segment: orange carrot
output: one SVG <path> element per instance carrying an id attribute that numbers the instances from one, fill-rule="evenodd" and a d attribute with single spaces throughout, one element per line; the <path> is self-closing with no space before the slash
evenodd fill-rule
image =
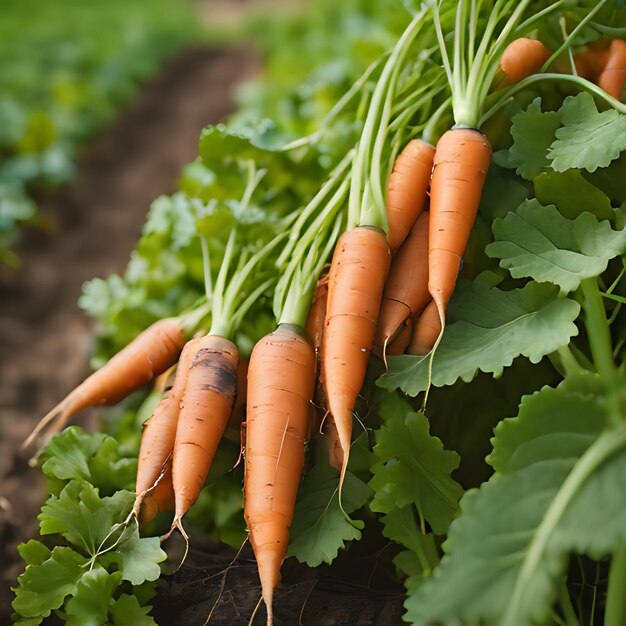
<path id="1" fill-rule="evenodd" d="M 374 344 L 378 350 L 385 352 L 385 348 L 403 328 L 406 321 L 418 314 L 431 298 L 428 289 L 428 252 L 429 212 L 422 212 L 406 240 L 393 258 L 384 290 Z"/>
<path id="2" fill-rule="evenodd" d="M 329 289 L 326 318 L 321 349 L 322 372 L 325 388 L 328 408 L 335 421 L 343 455 L 341 479 L 342 484 L 348 460 L 351 440 L 353 411 L 356 400 L 364 381 L 368 359 L 372 347 L 384 284 L 389 268 L 391 256 L 385 236 L 379 229 L 367 226 L 359 226 L 342 234 L 336 246 L 329 275 Z"/>
<path id="3" fill-rule="evenodd" d="M 329 456 L 329 464 L 340 472 L 343 464 L 343 455 L 339 441 L 338 432 L 333 419 L 332 416 L 328 416 L 325 423 L 323 436 L 325 441 Z"/>
<path id="4" fill-rule="evenodd" d="M 305 329 L 310 340 L 317 354 L 321 345 L 323 331 L 328 297 L 328 274 L 318 280 L 306 324 Z"/>
<path id="5" fill-rule="evenodd" d="M 392 254 L 397 250 L 405 239 L 422 210 L 425 203 L 433 165 L 433 160 L 435 149 L 432 145 L 422 140 L 411 140 L 397 158 L 390 176 L 387 189 L 387 211 L 388 231 L 387 238 Z"/>
<path id="6" fill-rule="evenodd" d="M 29 445 L 49 422 L 56 420 L 54 426 L 50 430 L 51 434 L 60 431 L 71 416 L 92 405 L 114 405 L 134 391 L 165 371 L 176 362 L 185 342 L 179 320 L 175 318 L 167 318 L 154 323 L 117 354 L 105 365 L 91 375 L 56 406 L 43 418 L 25 442 L 24 446 Z"/>
<path id="7" fill-rule="evenodd" d="M 179 360 L 173 386 L 165 395 L 155 409 L 153 414 L 147 421 L 143 430 L 141 444 L 139 453 L 136 486 L 136 498 L 134 506 L 135 514 L 138 514 L 140 506 L 148 491 L 152 488 L 161 474 L 173 451 L 180 408 L 188 377 L 191 366 L 201 340 L 200 338 L 189 341 L 184 347 Z"/>
<path id="8" fill-rule="evenodd" d="M 626 82 L 626 42 L 621 40 L 613 40 L 610 47 L 606 64 L 599 77 L 597 84 L 610 95 L 617 99 L 620 98 Z"/>
<path id="9" fill-rule="evenodd" d="M 249 360 L 244 358 L 240 358 L 237 370 L 237 393 L 232 411 L 228 422 L 227 429 L 231 430 L 235 430 L 239 433 L 241 425 L 245 421 L 247 401 L 247 379 L 249 364 Z"/>
<path id="10" fill-rule="evenodd" d="M 268 613 L 268 623 L 272 623 L 272 601 L 274 589 L 280 581 L 280 568 L 286 552 L 297 493 L 304 461 L 304 445 L 308 428 L 309 410 L 315 383 L 315 355 L 312 345 L 302 336 L 300 327 L 282 323 L 277 329 L 256 344 L 250 360 L 248 387 L 248 415 L 247 419 L 244 494 L 244 515 L 250 534 L 250 539 L 257 561 L 263 597 Z"/>
<path id="11" fill-rule="evenodd" d="M 602 47 L 598 45 L 590 44 L 580 52 L 573 55 L 574 61 L 578 75 L 593 82 L 597 81 L 608 60 L 609 52 L 608 48 Z"/>
<path id="12" fill-rule="evenodd" d="M 393 340 L 387 346 L 385 353 L 387 355 L 400 355 L 404 353 L 411 340 L 414 324 L 413 318 L 408 318 L 401 327 Z"/>
<path id="13" fill-rule="evenodd" d="M 172 481 L 171 459 L 166 465 L 162 475 L 159 479 L 155 487 L 143 499 L 139 521 L 140 527 L 144 526 L 155 518 L 159 512 L 169 511 L 174 509 L 175 502 Z"/>
<path id="14" fill-rule="evenodd" d="M 466 128 L 455 128 L 445 133 L 437 143 L 431 189 L 429 243 L 429 291 L 437 307 L 442 327 L 445 327 L 445 308 L 453 292 L 465 248 L 475 220 L 484 182 L 491 160 L 491 146 L 485 136 L 477 130 Z"/>
<path id="15" fill-rule="evenodd" d="M 180 409 L 172 459 L 172 478 L 175 497 L 175 514 L 172 527 L 182 529 L 180 520 L 198 497 L 229 419 L 235 398 L 239 355 L 237 347 L 229 340 L 216 335 L 207 335 L 198 339 L 192 364 L 189 370 Z"/>
<path id="16" fill-rule="evenodd" d="M 552 52 L 543 45 L 540 41 L 527 38 L 518 38 L 510 43 L 504 51 L 500 61 L 500 67 L 511 83 L 515 84 L 527 77 L 538 72 L 547 60 L 552 56 Z"/>
<path id="17" fill-rule="evenodd" d="M 409 343 L 405 350 L 407 354 L 422 356 L 428 354 L 432 349 L 441 333 L 442 327 L 437 307 L 434 301 L 431 301 L 425 308 L 414 323 L 412 332 Z"/>

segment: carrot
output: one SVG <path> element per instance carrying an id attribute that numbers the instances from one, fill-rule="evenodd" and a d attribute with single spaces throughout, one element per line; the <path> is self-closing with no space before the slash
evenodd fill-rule
<path id="1" fill-rule="evenodd" d="M 24 443 L 24 447 L 28 446 L 51 421 L 56 421 L 50 430 L 51 434 L 61 430 L 69 418 L 80 411 L 92 405 L 114 405 L 134 391 L 165 371 L 176 362 L 185 342 L 179 318 L 167 318 L 153 324 L 145 330 L 101 368 L 92 374 L 67 396 L 42 419 Z"/>
<path id="2" fill-rule="evenodd" d="M 538 72 L 547 60 L 552 56 L 552 52 L 543 45 L 540 41 L 527 38 L 518 38 L 510 43 L 504 51 L 500 60 L 500 67 L 511 83 L 515 84 L 527 77 Z"/>
<path id="3" fill-rule="evenodd" d="M 613 40 L 610 47 L 606 64 L 599 77 L 597 84 L 610 95 L 617 99 L 620 99 L 626 80 L 626 42 L 621 40 Z"/>
<path id="4" fill-rule="evenodd" d="M 175 514 L 172 528 L 177 527 L 182 531 L 181 519 L 198 497 L 227 424 L 235 400 L 239 354 L 237 347 L 229 340 L 216 335 L 206 335 L 198 340 L 192 364 L 188 373 L 177 425 L 172 460 L 172 479 L 175 498 Z"/>
<path id="5" fill-rule="evenodd" d="M 445 325 L 445 308 L 453 292 L 465 248 L 475 220 L 484 182 L 491 160 L 492 150 L 489 142 L 483 134 L 474 129 L 457 127 L 446 132 L 437 143 L 431 189 L 428 267 L 429 271 L 428 288 L 438 310 L 442 329 Z"/>
<path id="6" fill-rule="evenodd" d="M 242 424 L 245 420 L 247 401 L 247 379 L 249 364 L 249 360 L 245 358 L 240 358 L 237 370 L 237 392 L 233 408 L 228 422 L 227 429 L 232 430 L 236 430 L 238 434 Z"/>
<path id="7" fill-rule="evenodd" d="M 364 381 L 368 359 L 372 347 L 384 284 L 389 268 L 391 255 L 384 233 L 375 227 L 359 226 L 342 234 L 335 248 L 329 276 L 329 289 L 326 318 L 321 349 L 322 372 L 329 412 L 333 416 L 338 432 L 343 458 L 341 477 L 342 484 L 348 460 L 352 429 L 352 415 L 357 397 Z"/>
<path id="8" fill-rule="evenodd" d="M 374 344 L 384 352 L 388 342 L 392 341 L 402 329 L 405 322 L 419 313 L 431 298 L 428 289 L 428 252 L 429 212 L 425 212 L 420 215 L 404 243 L 393 258 L 387 280 L 384 289 Z"/>
<path id="9" fill-rule="evenodd" d="M 442 327 L 437 307 L 434 301 L 431 301 L 425 308 L 414 323 L 412 332 L 409 343 L 405 350 L 407 354 L 422 356 L 428 354 L 432 349 L 441 333 Z"/>
<path id="10" fill-rule="evenodd" d="M 190 370 L 200 339 L 192 339 L 184 347 L 179 360 L 173 386 L 165 395 L 155 409 L 153 414 L 147 421 L 143 431 L 138 460 L 136 487 L 136 498 L 133 511 L 138 514 L 142 502 L 161 474 L 173 451 L 181 403 Z"/>
<path id="11" fill-rule="evenodd" d="M 384 354 L 393 355 L 400 355 L 404 353 L 410 342 L 414 326 L 413 318 L 408 318 L 400 329 L 396 336 L 391 343 L 389 343 Z"/>
<path id="12" fill-rule="evenodd" d="M 273 592 L 280 580 L 280 568 L 286 552 L 297 493 L 304 461 L 304 446 L 308 428 L 309 408 L 315 386 L 315 355 L 312 345 L 302 336 L 300 327 L 290 324 L 280 324 L 276 330 L 259 341 L 252 352 L 249 371 L 244 492 L 244 515 L 250 534 L 250 539 L 257 561 L 263 597 L 268 613 L 268 624 L 272 624 L 272 606 Z"/>
<path id="13" fill-rule="evenodd" d="M 329 456 L 329 464 L 340 472 L 343 464 L 343 455 L 336 426 L 332 416 L 328 416 L 326 421 L 324 433 L 323 434 Z"/>
<path id="14" fill-rule="evenodd" d="M 609 54 L 608 48 L 601 47 L 590 44 L 580 52 L 573 55 L 575 65 L 578 74 L 582 77 L 593 82 L 597 82 L 607 62 Z"/>
<path id="15" fill-rule="evenodd" d="M 399 249 L 422 210 L 425 203 L 433 165 L 433 160 L 435 149 L 432 145 L 422 140 L 411 140 L 397 158 L 388 182 L 386 208 L 387 212 L 388 230 L 387 239 L 392 253 Z"/>
<path id="16" fill-rule="evenodd" d="M 140 526 L 144 526 L 155 518 L 159 512 L 169 511 L 174 509 L 175 502 L 172 481 L 171 459 L 166 465 L 162 475 L 160 476 L 156 485 L 143 499 L 139 521 Z"/>
<path id="17" fill-rule="evenodd" d="M 309 338 L 318 354 L 321 344 L 323 331 L 328 297 L 328 275 L 325 275 L 317 281 L 316 287 L 311 306 L 307 319 L 305 329 Z"/>

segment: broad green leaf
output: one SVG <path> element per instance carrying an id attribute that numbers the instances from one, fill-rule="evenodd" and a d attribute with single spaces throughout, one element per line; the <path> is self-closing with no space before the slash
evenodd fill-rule
<path id="1" fill-rule="evenodd" d="M 107 617 L 114 590 L 119 584 L 121 577 L 119 571 L 109 575 L 102 567 L 97 567 L 85 572 L 79 581 L 73 596 L 66 604 L 66 612 L 68 616 L 67 625 L 72 626 L 97 626 L 108 623 Z"/>
<path id="2" fill-rule="evenodd" d="M 89 461 L 90 477 L 89 482 L 96 487 L 101 495 L 107 495 L 112 494 L 119 490 L 134 490 L 138 463 L 136 458 L 125 458 L 121 456 L 118 443 L 114 438 L 106 436 L 96 452 Z"/>
<path id="3" fill-rule="evenodd" d="M 514 278 L 529 277 L 539 282 L 549 282 L 559 286 L 564 293 L 577 289 L 582 279 L 598 276 L 606 270 L 609 260 L 626 252 L 626 231 L 613 231 L 608 221 L 599 222 L 591 213 L 583 213 L 574 220 L 567 219 L 553 206 L 542 206 L 534 199 L 524 203 L 513 213 L 501 220 L 496 220 L 493 225 L 495 241 L 485 249 L 489 256 L 500 259 L 500 266 L 509 270 Z"/>
<path id="4" fill-rule="evenodd" d="M 511 134 L 514 140 L 513 144 L 509 150 L 497 152 L 494 156 L 495 163 L 505 167 L 515 168 L 518 175 L 530 181 L 549 167 L 547 152 L 561 123 L 561 111 L 547 112 L 541 112 L 541 100 L 538 98 L 529 105 L 526 110 L 514 115 L 512 119 Z"/>
<path id="5" fill-rule="evenodd" d="M 138 529 L 136 524 L 131 524 L 124 532 L 117 549 L 121 559 L 122 571 L 122 578 L 134 585 L 139 585 L 147 581 L 155 581 L 162 573 L 158 564 L 164 561 L 167 557 L 166 553 L 160 548 L 160 541 L 158 537 L 140 538 Z"/>
<path id="6" fill-rule="evenodd" d="M 19 587 L 12 590 L 17 594 L 12 603 L 13 609 L 19 614 L 25 617 L 47 617 L 52 610 L 60 608 L 64 601 L 66 596 L 75 592 L 78 581 L 85 572 L 84 565 L 88 562 L 85 558 L 70 548 L 56 546 L 52 552 L 50 557 L 39 565 L 28 565 L 25 570 L 18 578 Z"/>
<path id="7" fill-rule="evenodd" d="M 109 610 L 113 626 L 156 626 L 156 623 L 152 617 L 148 615 L 151 606 L 142 607 L 135 595 L 122 594 L 113 604 Z"/>
<path id="8" fill-rule="evenodd" d="M 388 513 L 413 503 L 436 534 L 444 534 L 458 509 L 458 502 L 464 490 L 451 477 L 451 473 L 459 466 L 459 456 L 454 452 L 446 451 L 439 439 L 430 435 L 428 419 L 422 414 L 411 412 L 403 415 L 397 414 L 391 419 L 386 419 L 385 423 L 376 433 L 374 452 L 378 460 L 372 467 L 373 477 L 369 483 L 376 493 L 369 507 L 374 511 Z"/>
<path id="9" fill-rule="evenodd" d="M 556 205 L 562 215 L 567 218 L 574 219 L 584 212 L 592 213 L 599 219 L 613 219 L 615 214 L 608 197 L 599 189 L 585 179 L 579 170 L 572 170 L 561 172 L 548 171 L 537 176 L 534 181 L 534 189 L 537 200 L 544 205 L 552 204 Z"/>
<path id="10" fill-rule="evenodd" d="M 552 168 L 559 173 L 572 168 L 583 169 L 593 173 L 597 168 L 606 167 L 626 149 L 626 116 L 612 109 L 599 113 L 592 95 L 583 92 L 577 95 L 566 98 L 561 109 L 562 119 L 562 127 L 556 131 L 556 139 L 550 147 L 548 156 L 552 163 Z"/>
<path id="11" fill-rule="evenodd" d="M 51 552 L 49 548 L 39 541 L 32 539 L 27 542 L 19 545 L 18 550 L 20 555 L 27 565 L 40 565 L 51 556 Z"/>
<path id="12" fill-rule="evenodd" d="M 349 522 L 339 506 L 338 494 L 339 476 L 337 471 L 328 464 L 327 455 L 323 455 L 307 474 L 300 488 L 293 521 L 290 531 L 290 542 L 286 556 L 294 556 L 300 561 L 314 568 L 323 562 L 331 563 L 344 546 L 346 541 L 361 539 L 362 522 Z M 372 497 L 373 491 L 352 472 L 348 470 L 343 484 L 341 505 L 347 515 L 362 507 Z"/>
<path id="13" fill-rule="evenodd" d="M 606 168 L 600 168 L 592 173 L 584 172 L 584 177 L 593 185 L 598 188 L 611 199 L 619 203 L 626 202 L 626 186 L 624 182 L 626 179 L 626 153 L 622 153 L 618 159 L 614 161 Z"/>
<path id="14" fill-rule="evenodd" d="M 490 224 L 495 218 L 505 216 L 507 212 L 514 210 L 529 194 L 529 186 L 512 173 L 501 168 L 496 165 L 492 165 L 488 172 L 481 196 L 479 215 Z"/>
<path id="15" fill-rule="evenodd" d="M 626 470 L 626 424 L 614 430 L 606 430 L 608 422 L 604 397 L 589 393 L 588 375 L 555 389 L 548 387 L 522 400 L 518 417 L 505 420 L 496 428 L 491 462 L 497 470 L 496 474 L 478 490 L 469 491 L 461 502 L 461 516 L 452 523 L 444 549 L 446 553 L 435 573 L 406 602 L 407 618 L 416 624 L 440 623 L 444 625 L 455 625 L 461 622 L 520 626 L 546 622 L 567 566 L 569 553 L 576 552 L 597 559 L 605 557 L 626 541 L 626 507 L 623 496 L 623 477 Z"/>
<path id="16" fill-rule="evenodd" d="M 123 522 L 132 507 L 134 496 L 133 492 L 121 491 L 110 497 L 100 498 L 96 489 L 88 483 L 72 480 L 63 490 L 59 496 L 51 496 L 43 507 L 39 516 L 41 533 L 43 535 L 58 533 L 87 554 L 93 556 L 114 542 L 114 537 L 121 533 L 114 530 L 114 525 Z"/>
<path id="17" fill-rule="evenodd" d="M 440 345 L 433 359 L 432 384 L 438 387 L 452 384 L 459 378 L 469 383 L 479 370 L 497 376 L 519 356 L 524 356 L 536 364 L 546 355 L 567 344 L 579 332 L 574 322 L 580 313 L 580 306 L 572 300 L 559 297 L 558 289 L 553 285 L 530 283 L 521 289 L 505 291 L 475 282 L 459 283 L 449 307 L 449 320 Z M 398 356 L 388 358 L 389 371 L 376 383 L 389 390 L 400 389 L 413 397 L 428 387 L 429 357 Z"/>

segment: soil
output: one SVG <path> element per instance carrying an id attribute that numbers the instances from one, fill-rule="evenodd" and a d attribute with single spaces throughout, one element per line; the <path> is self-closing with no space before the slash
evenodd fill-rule
<path id="1" fill-rule="evenodd" d="M 72 185 L 40 203 L 41 215 L 49 226 L 46 232 L 38 231 L 25 232 L 16 249 L 24 264 L 20 271 L 0 269 L 0 565 L 0 623 L 7 623 L 11 597 L 9 589 L 23 566 L 15 550 L 18 543 L 37 534 L 37 514 L 47 493 L 40 473 L 28 467 L 27 458 L 18 448 L 37 421 L 87 374 L 92 323 L 76 306 L 83 281 L 123 270 L 140 234 L 150 202 L 159 195 L 174 191 L 181 168 L 196 156 L 200 128 L 223 119 L 234 108 L 233 93 L 235 85 L 256 75 L 261 67 L 257 56 L 249 46 L 216 49 L 190 48 L 169 61 L 155 78 L 143 86 L 131 104 L 85 149 L 79 161 L 79 175 Z M 80 422 L 95 418 L 86 413 Z"/>

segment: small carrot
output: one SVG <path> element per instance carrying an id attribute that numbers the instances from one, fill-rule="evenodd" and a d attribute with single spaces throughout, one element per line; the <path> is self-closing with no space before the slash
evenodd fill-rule
<path id="1" fill-rule="evenodd" d="M 200 339 L 191 339 L 183 348 L 178 364 L 173 386 L 165 395 L 155 409 L 153 414 L 147 421 L 143 430 L 138 460 L 136 487 L 136 498 L 133 511 L 138 514 L 142 502 L 161 474 L 173 451 L 180 408 L 189 373 Z"/>
<path id="2" fill-rule="evenodd" d="M 171 460 L 166 463 L 165 469 L 153 489 L 147 494 L 143 500 L 139 517 L 139 523 L 142 528 L 156 517 L 158 513 L 173 510 L 175 504 L 172 480 Z"/>
<path id="3" fill-rule="evenodd" d="M 403 354 L 410 342 L 413 330 L 414 324 L 413 318 L 409 318 L 404 323 L 395 337 L 387 346 L 384 354 L 393 356 Z"/>
<path id="4" fill-rule="evenodd" d="M 442 327 L 437 307 L 434 301 L 431 301 L 424 309 L 414 323 L 412 332 L 408 346 L 404 349 L 407 354 L 419 356 L 423 356 L 429 353 L 432 349 L 441 333 Z"/>
<path id="5" fill-rule="evenodd" d="M 382 299 L 374 344 L 378 350 L 386 351 L 387 346 L 403 328 L 406 321 L 418 314 L 431 298 L 428 289 L 428 252 L 429 212 L 423 212 L 417 220 L 406 239 L 392 260 Z"/>
<path id="6" fill-rule="evenodd" d="M 342 485 L 347 465 L 351 440 L 353 411 L 356 400 L 364 381 L 368 360 L 372 347 L 384 284 L 389 268 L 391 257 L 388 244 L 382 231 L 374 227 L 358 226 L 342 234 L 336 246 L 330 269 L 328 303 L 321 350 L 322 372 L 325 388 L 328 408 L 335 421 L 343 455 L 341 478 Z"/>
<path id="7" fill-rule="evenodd" d="M 315 384 L 315 355 L 312 345 L 302 336 L 300 327 L 289 324 L 280 324 L 276 330 L 259 341 L 252 352 L 249 369 L 244 492 L 244 515 L 250 534 L 250 539 L 257 561 L 263 597 L 268 613 L 268 624 L 272 623 L 272 609 L 273 591 L 280 581 L 280 568 L 288 546 L 290 525 L 292 521 L 297 493 L 304 461 L 304 449 L 308 429 L 309 411 Z"/>
<path id="8" fill-rule="evenodd" d="M 317 282 L 312 304 L 307 319 L 305 329 L 310 340 L 317 354 L 320 350 L 325 319 L 328 296 L 328 274 L 320 278 Z"/>
<path id="9" fill-rule="evenodd" d="M 431 144 L 419 139 L 410 141 L 397 158 L 388 182 L 386 203 L 388 227 L 387 239 L 392 253 L 396 252 L 400 247 L 422 211 L 427 198 L 427 193 L 432 171 L 435 149 Z"/>
<path id="10" fill-rule="evenodd" d="M 621 40 L 613 40 L 610 47 L 606 64 L 598 79 L 598 86 L 616 99 L 620 99 L 623 90 L 626 83 L 626 42 Z"/>
<path id="11" fill-rule="evenodd" d="M 339 441 L 338 432 L 333 419 L 332 416 L 328 416 L 325 423 L 323 436 L 327 447 L 329 458 L 329 464 L 334 468 L 339 471 L 341 470 L 343 463 L 343 455 Z"/>
<path id="12" fill-rule="evenodd" d="M 28 446 L 50 422 L 55 422 L 49 432 L 54 433 L 62 429 L 71 416 L 92 405 L 114 405 L 134 391 L 165 371 L 176 362 L 185 342 L 185 338 L 178 318 L 167 318 L 153 324 L 145 330 L 101 368 L 92 374 L 57 405 L 42 419 L 24 443 L 24 447 Z"/>
<path id="13" fill-rule="evenodd" d="M 207 335 L 197 340 L 192 363 L 188 373 L 179 413 L 172 459 L 172 480 L 175 497 L 175 514 L 172 526 L 181 529 L 181 519 L 198 497 L 229 419 L 234 402 L 237 388 L 237 372 L 239 353 L 234 343 L 218 335 Z"/>
<path id="14" fill-rule="evenodd" d="M 526 38 L 518 38 L 510 43 L 503 52 L 500 62 L 500 67 L 511 83 L 515 84 L 527 77 L 538 72 L 548 59 L 552 56 L 552 52 L 544 46 L 544 44 L 537 40 Z"/>
<path id="15" fill-rule="evenodd" d="M 237 393 L 232 411 L 228 422 L 227 429 L 231 430 L 235 430 L 239 433 L 241 425 L 245 421 L 247 401 L 247 379 L 249 364 L 249 359 L 240 357 L 237 372 Z"/>
<path id="16" fill-rule="evenodd" d="M 599 77 L 607 62 L 609 54 L 609 49 L 598 45 L 589 44 L 580 52 L 573 55 L 574 62 L 578 75 L 592 82 L 597 82 Z"/>
<path id="17" fill-rule="evenodd" d="M 465 248 L 476 217 L 484 183 L 491 160 L 492 151 L 490 143 L 481 132 L 468 128 L 454 128 L 443 135 L 437 144 L 431 188 L 429 243 L 429 279 L 428 288 L 438 310 L 442 329 L 445 325 L 445 308 L 453 292 Z"/>

